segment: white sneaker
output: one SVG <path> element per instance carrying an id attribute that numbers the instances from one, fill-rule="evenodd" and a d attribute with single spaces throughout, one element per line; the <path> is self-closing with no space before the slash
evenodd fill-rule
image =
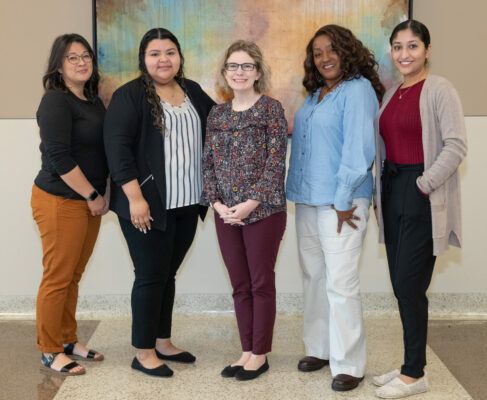
<path id="1" fill-rule="evenodd" d="M 426 392 L 429 388 L 428 387 L 428 381 L 424 375 L 422 378 L 415 382 L 410 384 L 406 384 L 401 380 L 397 377 L 392 380 L 388 383 L 381 387 L 376 390 L 376 394 L 379 398 L 388 399 L 397 399 L 407 397 L 409 396 Z"/>
<path id="2" fill-rule="evenodd" d="M 373 384 L 380 387 L 386 384 L 395 378 L 400 374 L 400 369 L 396 369 L 388 373 L 378 376 L 374 376 L 372 379 Z"/>

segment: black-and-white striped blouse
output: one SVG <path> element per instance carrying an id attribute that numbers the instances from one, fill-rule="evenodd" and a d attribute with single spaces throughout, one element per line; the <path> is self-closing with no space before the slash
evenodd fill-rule
<path id="1" fill-rule="evenodd" d="M 200 196 L 202 191 L 202 169 L 201 165 L 202 151 L 201 121 L 196 110 L 187 95 L 180 107 L 161 102 L 164 110 L 166 131 L 163 137 L 165 154 L 166 184 L 166 209 L 171 209 L 199 203 Z"/>

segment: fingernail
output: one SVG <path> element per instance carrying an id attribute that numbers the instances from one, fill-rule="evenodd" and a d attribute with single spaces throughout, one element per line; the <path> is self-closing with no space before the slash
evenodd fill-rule
<path id="1" fill-rule="evenodd" d="M 146 229 L 143 230 L 144 234 L 148 233 L 147 232 Z"/>

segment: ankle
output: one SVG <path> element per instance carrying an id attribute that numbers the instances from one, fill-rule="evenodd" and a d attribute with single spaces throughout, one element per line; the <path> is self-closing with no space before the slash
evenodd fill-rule
<path id="1" fill-rule="evenodd" d="M 136 357 L 141 361 L 154 357 L 155 357 L 155 350 L 153 349 L 137 349 L 136 353 Z"/>
<path id="2" fill-rule="evenodd" d="M 406 384 L 411 384 L 416 382 L 422 378 L 416 378 L 412 377 L 402 374 L 401 374 L 398 376 L 401 381 Z"/>

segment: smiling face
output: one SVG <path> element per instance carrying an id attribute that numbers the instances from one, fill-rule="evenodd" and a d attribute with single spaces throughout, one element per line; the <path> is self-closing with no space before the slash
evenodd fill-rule
<path id="1" fill-rule="evenodd" d="M 165 85 L 170 82 L 176 77 L 181 65 L 181 59 L 176 44 L 168 39 L 154 39 L 148 43 L 145 53 L 145 64 L 147 71 L 154 81 L 155 84 Z"/>
<path id="2" fill-rule="evenodd" d="M 257 67 L 250 71 L 244 71 L 240 65 L 236 70 L 232 71 L 224 70 L 224 76 L 229 87 L 235 92 L 240 92 L 255 91 L 254 84 L 261 76 L 261 72 L 258 72 Z M 227 59 L 225 64 L 256 64 L 254 59 L 246 52 L 240 50 L 232 53 Z"/>
<path id="3" fill-rule="evenodd" d="M 59 73 L 61 73 L 67 88 L 83 87 L 93 74 L 93 66 L 91 58 L 85 57 L 90 54 L 87 48 L 79 42 L 73 42 L 68 48 L 66 53 L 63 59 L 61 68 L 59 69 Z M 68 57 L 75 59 L 78 55 L 78 60 L 74 65 L 68 61 Z"/>
<path id="4" fill-rule="evenodd" d="M 326 83 L 329 88 L 340 80 L 342 76 L 341 63 L 340 57 L 333 48 L 330 38 L 326 35 L 320 35 L 314 39 L 312 49 L 313 47 L 313 60 L 316 68 Z"/>
<path id="5" fill-rule="evenodd" d="M 431 44 L 426 49 L 424 42 L 409 29 L 405 29 L 398 32 L 391 45 L 391 57 L 396 67 L 403 76 L 405 80 L 412 80 L 423 75 L 426 71 L 426 61 L 429 57 L 431 49 Z"/>

